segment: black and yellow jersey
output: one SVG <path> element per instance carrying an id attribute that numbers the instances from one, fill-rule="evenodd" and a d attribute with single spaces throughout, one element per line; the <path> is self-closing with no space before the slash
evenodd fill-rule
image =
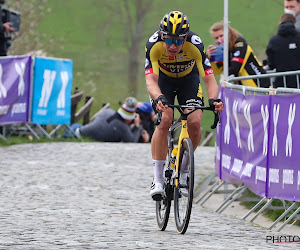
<path id="1" fill-rule="evenodd" d="M 233 51 L 230 51 L 229 56 L 229 75 L 233 75 L 237 77 L 253 75 L 260 75 L 266 73 L 262 66 L 262 65 L 255 55 L 251 47 L 247 43 L 244 38 L 240 36 L 235 42 Z M 211 62 L 212 67 L 215 75 L 219 75 L 223 70 L 223 62 Z M 257 87 L 257 79 L 250 79 L 243 82 L 242 80 L 242 84 L 253 87 Z M 270 85 L 269 80 L 265 78 L 260 78 L 260 87 L 267 87 Z"/>
<path id="2" fill-rule="evenodd" d="M 201 77 L 211 74 L 214 74 L 210 63 L 204 52 L 204 46 L 200 37 L 196 34 L 190 31 L 188 32 L 186 41 L 183 45 L 182 50 L 175 56 L 169 56 L 165 50 L 163 46 L 163 41 L 161 38 L 160 31 L 156 31 L 148 40 L 145 49 L 146 56 L 145 67 L 145 74 L 148 75 L 153 73 L 159 75 L 159 71 L 163 72 L 166 75 L 173 78 L 181 78 L 191 73 L 195 66 L 197 67 L 197 71 L 199 71 Z"/>

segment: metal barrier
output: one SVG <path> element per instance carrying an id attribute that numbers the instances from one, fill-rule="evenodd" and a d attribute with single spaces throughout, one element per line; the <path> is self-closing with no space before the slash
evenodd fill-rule
<path id="1" fill-rule="evenodd" d="M 247 83 L 246 84 L 246 80 L 253 79 L 257 79 L 257 83 L 258 87 L 260 87 L 260 83 L 259 80 L 265 78 L 269 78 L 270 84 L 270 86 L 274 87 L 274 82 L 277 77 L 283 77 L 283 81 L 284 87 L 285 88 L 288 86 L 286 85 L 287 81 L 286 76 L 296 76 L 297 82 L 297 89 L 300 89 L 300 70 L 298 70 L 296 71 L 279 72 L 263 74 L 259 75 L 255 75 L 240 77 L 235 77 L 229 76 L 228 79 L 226 79 L 227 82 L 232 83 L 236 81 L 238 81 L 245 82 L 245 86 L 244 84 L 245 87 Z"/>
<path id="2" fill-rule="evenodd" d="M 270 73 L 261 75 L 242 77 L 230 77 L 226 80 L 221 81 L 222 86 L 239 92 L 245 95 L 273 95 L 296 94 L 300 93 L 300 79 L 299 81 L 300 70 L 296 71 L 284 72 Z M 220 180 L 216 174 L 210 175 L 207 181 L 203 183 L 199 190 L 196 194 L 196 203 L 200 203 L 202 206 L 213 194 L 217 193 L 220 187 L 228 185 L 228 183 L 226 183 L 222 180 Z M 297 202 L 293 201 L 293 203 L 289 206 L 282 208 L 285 210 L 282 214 L 268 229 L 271 229 L 280 221 L 284 218 L 286 219 L 277 231 L 281 231 L 294 217 L 294 220 L 296 216 L 300 211 L 300 207 L 297 208 Z M 242 183 L 228 196 L 215 212 L 222 213 L 232 202 L 237 200 L 244 192 L 246 188 Z M 256 204 L 242 219 L 245 220 L 250 214 L 256 210 L 265 202 L 267 203 L 259 209 L 259 210 L 251 220 L 252 223 L 263 211 L 269 207 L 274 199 L 273 198 L 261 197 Z M 233 82 L 241 81 L 251 79 L 257 79 L 258 86 L 260 78 L 270 78 L 270 87 L 266 88 L 252 87 L 244 85 L 238 85 Z M 284 81 L 284 86 L 286 86 L 286 76 L 291 76 L 295 75 L 297 79 L 297 88 L 285 88 L 287 87 L 274 88 L 274 79 L 277 77 L 283 77 Z"/>

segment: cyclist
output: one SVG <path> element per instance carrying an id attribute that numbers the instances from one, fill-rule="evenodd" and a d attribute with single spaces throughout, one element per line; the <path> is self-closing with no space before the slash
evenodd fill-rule
<path id="1" fill-rule="evenodd" d="M 159 30 L 152 35 L 147 42 L 146 47 L 145 75 L 147 90 L 150 96 L 154 110 L 163 112 L 161 122 L 156 128 L 151 141 L 154 172 L 154 179 L 151 188 L 150 194 L 154 200 L 159 200 L 164 193 L 163 187 L 164 183 L 163 172 L 166 156 L 168 150 L 167 139 L 168 130 L 171 125 L 173 117 L 173 109 L 168 108 L 168 104 L 174 104 L 174 100 L 176 95 L 179 104 L 194 105 L 203 105 L 203 95 L 200 83 L 199 75 L 201 76 L 206 85 L 208 98 L 216 99 L 218 94 L 218 85 L 215 79 L 211 65 L 204 51 L 204 46 L 200 37 L 196 34 L 190 31 L 190 24 L 186 15 L 179 11 L 172 11 L 164 15 L 160 23 Z M 188 116 L 188 130 L 195 150 L 201 139 L 201 128 L 202 110 L 197 110 Z M 224 103 L 215 101 L 214 104 L 217 111 L 222 111 Z"/>

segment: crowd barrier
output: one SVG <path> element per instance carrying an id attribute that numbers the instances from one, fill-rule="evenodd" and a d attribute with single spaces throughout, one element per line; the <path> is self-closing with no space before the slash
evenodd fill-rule
<path id="1" fill-rule="evenodd" d="M 275 88 L 257 88 L 234 84 L 234 82 L 255 77 L 235 77 L 223 82 L 219 94 L 224 103 L 224 109 L 220 116 L 221 124 L 217 127 L 215 145 L 216 149 L 215 162 L 216 174 L 209 177 L 206 186 L 218 175 L 219 180 L 212 185 L 207 193 L 211 192 L 209 196 L 204 195 L 198 199 L 202 204 L 225 183 L 233 184 L 236 188 L 232 193 L 216 211 L 222 212 L 231 202 L 242 194 L 247 188 L 262 198 L 257 204 L 243 219 L 247 217 L 265 201 L 267 202 L 252 220 L 252 221 L 276 199 L 291 201 L 293 205 L 289 206 L 279 219 L 272 224 L 271 229 L 281 219 L 297 207 L 297 202 L 300 202 L 300 170 L 299 166 L 300 158 L 300 142 L 298 138 L 298 129 L 300 125 L 300 89 Z M 300 71 L 275 73 L 258 76 L 257 78 L 269 77 L 270 81 L 277 76 L 299 75 Z M 280 227 L 278 231 L 282 229 L 300 210 L 299 206 L 285 223 Z"/>
<path id="2" fill-rule="evenodd" d="M 73 76 L 73 61 L 68 59 L 42 57 L 20 56 L 8 56 L 6 57 L 0 57 L 0 125 L 7 125 L 19 123 L 25 123 L 30 130 L 30 124 L 36 124 L 46 136 L 51 137 L 40 125 L 69 125 L 71 121 L 71 96 Z"/>
<path id="3" fill-rule="evenodd" d="M 221 116 L 221 123 L 216 132 L 216 146 L 217 150 L 216 161 L 216 170 L 222 180 L 233 183 L 242 183 L 259 196 L 265 196 L 269 198 L 275 198 L 296 201 L 300 201 L 300 169 L 296 162 L 300 162 L 300 141 L 297 139 L 298 129 L 300 125 L 300 116 L 296 108 L 300 109 L 300 94 L 287 95 L 245 95 L 229 89 L 225 87 L 221 87 L 221 97 L 225 104 L 225 109 Z"/>

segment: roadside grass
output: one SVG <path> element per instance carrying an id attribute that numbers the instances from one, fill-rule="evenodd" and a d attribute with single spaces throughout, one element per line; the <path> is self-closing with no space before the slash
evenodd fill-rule
<path id="1" fill-rule="evenodd" d="M 283 207 L 283 201 L 279 199 L 274 199 L 271 204 L 271 208 L 266 209 L 262 214 L 273 221 L 276 221 L 281 215 L 285 210 Z M 244 192 L 243 197 L 257 198 L 257 201 L 243 201 L 239 203 L 244 206 L 250 210 L 251 209 L 256 205 L 258 201 L 262 199 L 262 197 L 258 196 L 248 189 L 247 189 L 245 193 Z M 286 204 L 286 208 L 287 208 L 293 203 L 290 201 L 284 201 Z M 264 204 L 262 204 L 254 211 L 256 212 L 264 206 Z M 300 221 L 298 220 L 293 224 L 295 225 L 300 226 Z M 288 218 L 284 218 L 280 221 L 282 222 Z M 293 220 L 289 223 L 290 224 L 294 223 L 293 222 Z M 298 206 L 299 208 L 300 203 L 299 201 Z"/>
<path id="2" fill-rule="evenodd" d="M 65 142 L 80 142 L 80 140 L 78 139 L 56 138 L 48 139 L 50 138 L 43 137 L 39 140 L 35 138 L 27 136 L 21 136 L 23 137 L 17 136 L 10 136 L 6 138 L 6 141 L 0 138 L 0 147 L 5 147 L 20 144 L 27 144 L 46 143 Z M 92 140 L 84 140 L 84 142 L 88 142 Z"/>

